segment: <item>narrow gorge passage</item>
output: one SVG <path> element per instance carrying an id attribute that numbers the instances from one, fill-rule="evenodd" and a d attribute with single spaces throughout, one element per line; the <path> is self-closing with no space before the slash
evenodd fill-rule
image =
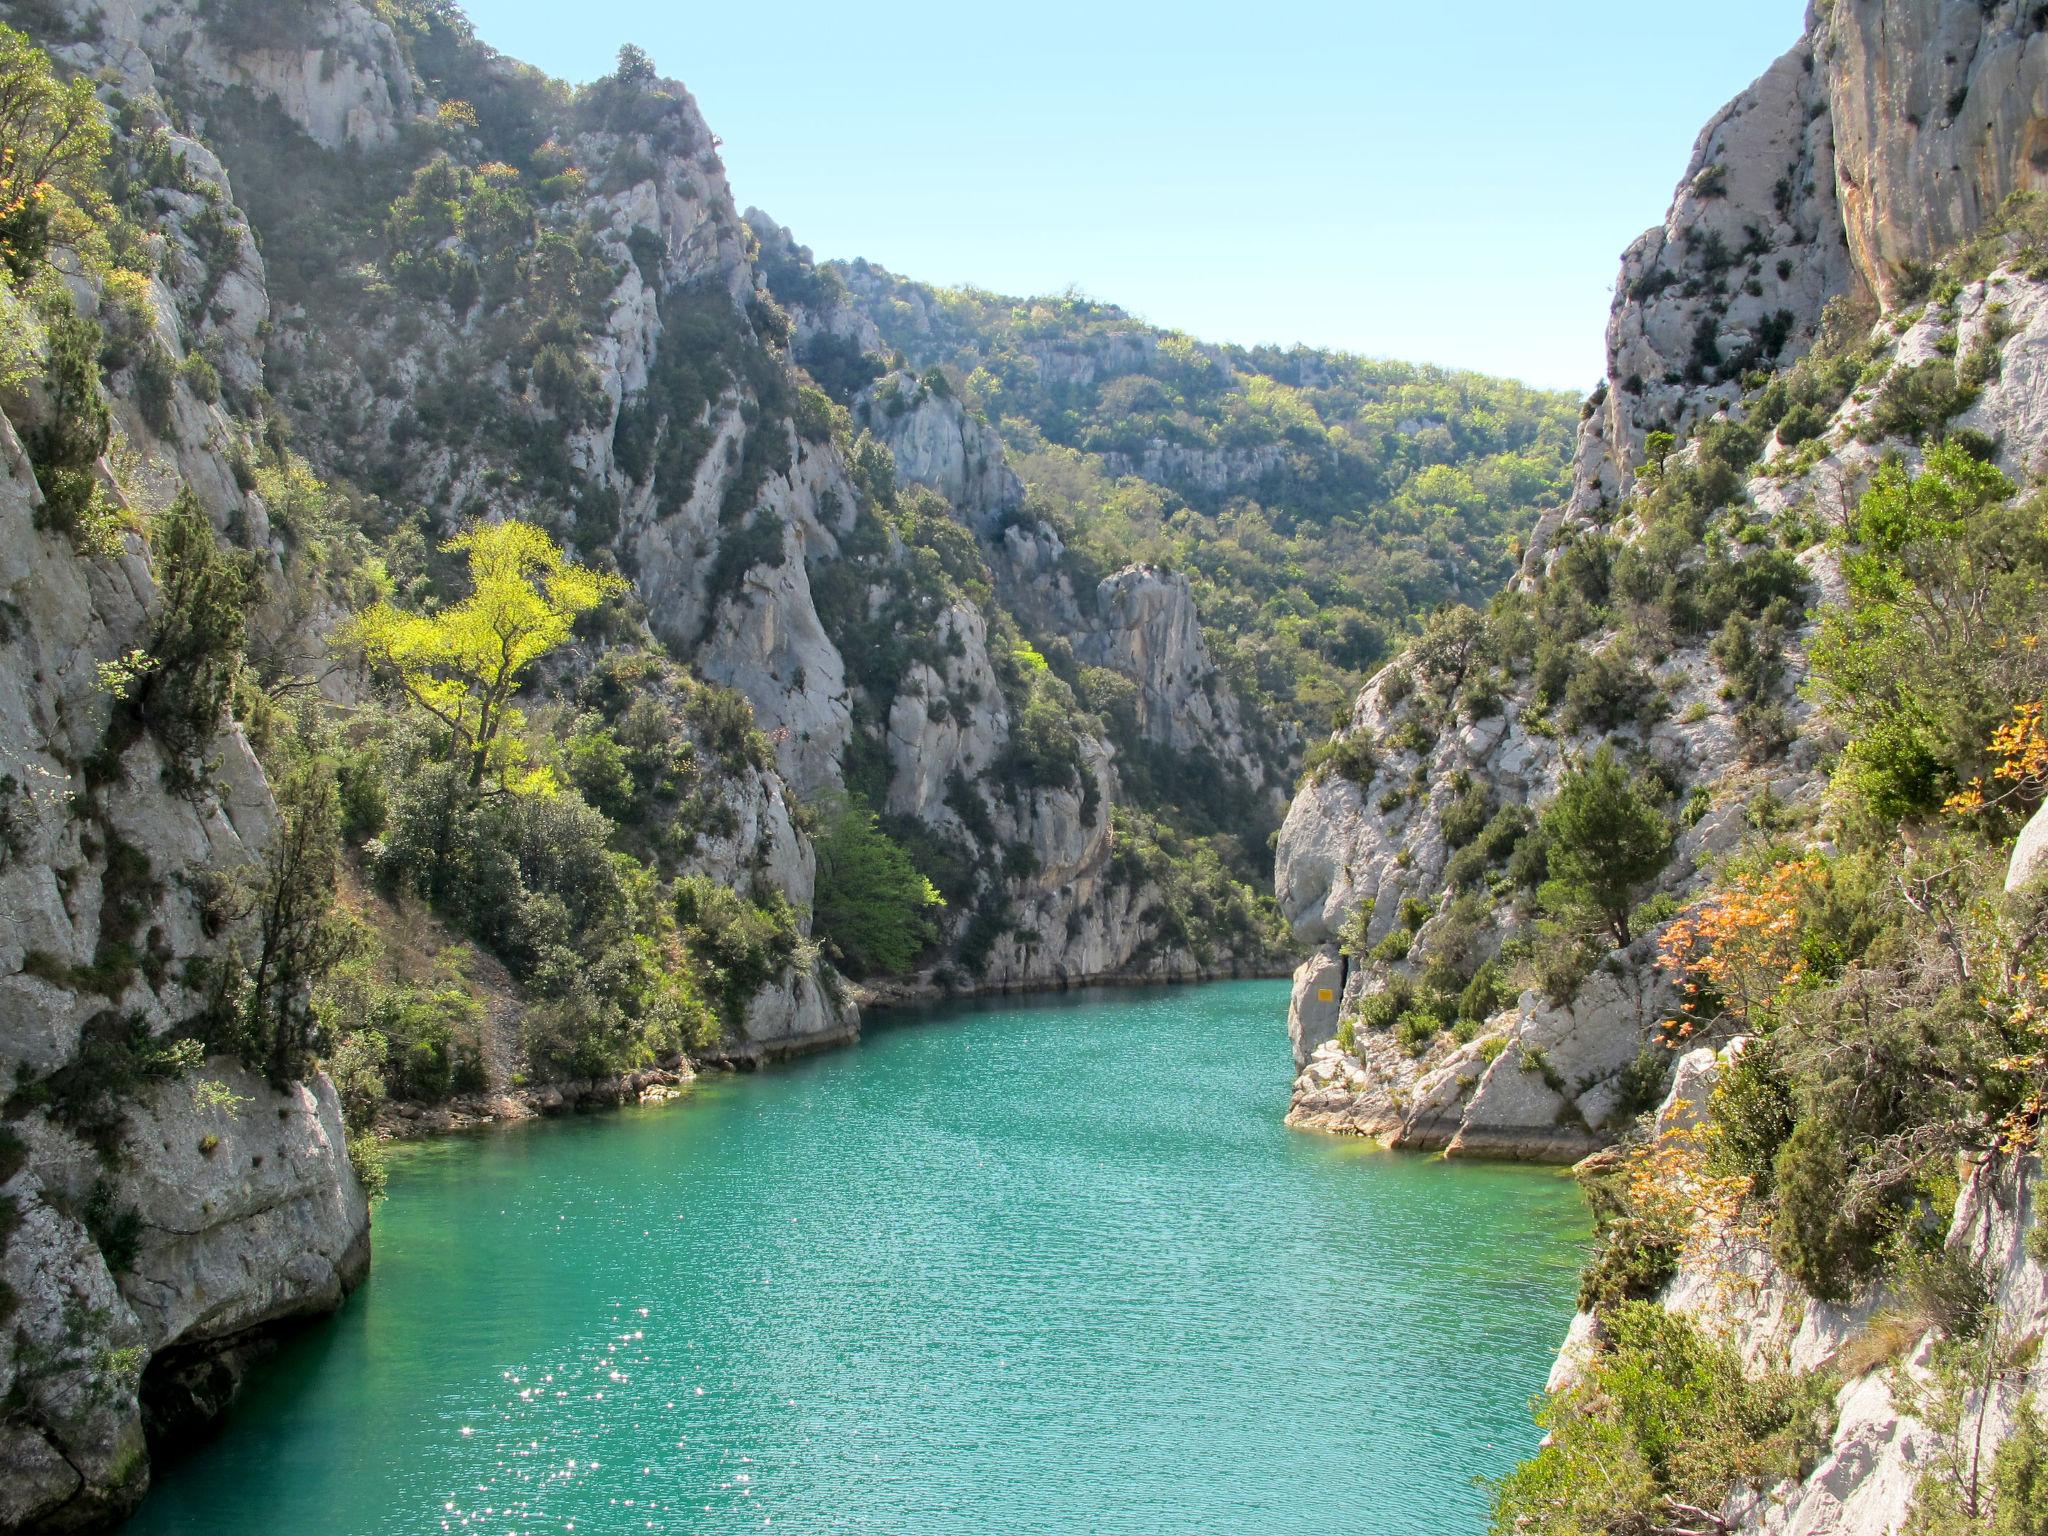
<path id="1" fill-rule="evenodd" d="M 1344 1530 L 1374 1536 L 1481 1531 L 1486 1500 L 1473 1477 L 1504 1472 L 1535 1446 L 1527 1409 L 1570 1313 L 1586 1225 L 1577 1189 L 1556 1172 L 1431 1161 L 1284 1130 L 1271 1107 L 1289 1075 L 1282 983 L 1251 982 L 1002 1002 L 879 1024 L 859 1049 L 698 1087 L 683 1105 L 595 1116 L 410 1147 L 396 1154 L 372 1277 L 335 1320 L 312 1328 L 266 1368 L 218 1440 L 160 1475 L 131 1532 L 334 1536 L 429 1531 L 1103 1532 Z"/>

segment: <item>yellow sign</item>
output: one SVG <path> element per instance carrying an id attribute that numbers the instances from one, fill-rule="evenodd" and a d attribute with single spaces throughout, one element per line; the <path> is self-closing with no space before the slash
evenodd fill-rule
<path id="1" fill-rule="evenodd" d="M 1321 988 L 1318 992 L 1318 1000 L 1322 1002 L 1328 1002 L 1333 1001 L 1334 997 L 1332 989 L 1328 988 Z"/>

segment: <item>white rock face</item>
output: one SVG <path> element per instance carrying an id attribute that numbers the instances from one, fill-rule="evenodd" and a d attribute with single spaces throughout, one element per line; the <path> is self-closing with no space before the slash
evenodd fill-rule
<path id="1" fill-rule="evenodd" d="M 1805 38 L 1703 129 L 1664 223 L 1641 237 L 1624 256 L 1608 331 L 1608 371 L 1580 437 L 1572 512 L 1579 515 L 1628 493 L 1647 432 L 1659 428 L 1680 432 L 1740 396 L 1739 373 L 1793 359 L 1811 343 L 1826 302 L 1856 282 L 1837 201 L 1825 76 L 1815 68 L 1815 42 Z M 1531 554 L 1549 542 L 1541 529 Z"/>
<path id="2" fill-rule="evenodd" d="M 957 811 L 946 803 L 955 782 L 974 784 L 988 773 L 1008 738 L 1010 719 L 988 653 L 987 621 L 977 607 L 958 601 L 940 612 L 933 630 L 944 655 L 943 671 L 920 662 L 912 667 L 890 712 L 886 743 L 893 772 L 886 806 L 891 813 L 914 817 L 928 825 L 965 829 Z"/>
<path id="3" fill-rule="evenodd" d="M 2048 188 L 2048 69 L 2043 68 L 2038 22 L 2028 6 L 1879 0 L 1831 7 L 1823 44 L 1843 219 L 1857 269 L 1889 305 L 1906 264 L 1933 259 L 1985 223 L 2013 192 Z"/>
<path id="4" fill-rule="evenodd" d="M 1311 1058 L 1336 1041 L 1342 1004 L 1349 979 L 1349 965 L 1341 955 L 1321 950 L 1303 962 L 1295 975 L 1289 1015 L 1289 1030 L 1297 1071 L 1305 1067 Z"/>
<path id="5" fill-rule="evenodd" d="M 58 0 L 57 8 L 74 29 L 91 36 L 94 60 L 105 59 L 126 96 L 137 99 L 158 90 L 161 61 L 175 57 L 178 75 L 214 92 L 241 86 L 272 102 L 322 147 L 375 149 L 389 145 L 424 106 L 391 28 L 354 0 L 338 0 L 321 19 L 315 46 L 302 49 L 261 47 L 209 25 L 191 4 L 150 4 L 135 0 Z"/>
<path id="6" fill-rule="evenodd" d="M 1119 476 L 1134 475 L 1188 492 L 1220 497 L 1250 490 L 1289 467 L 1289 448 L 1280 444 L 1266 444 L 1245 448 L 1208 448 L 1153 439 L 1136 455 L 1120 451 L 1106 452 L 1102 458 L 1109 473 Z"/>
<path id="7" fill-rule="evenodd" d="M 926 486 L 942 495 L 978 533 L 989 535 L 1000 518 L 1023 505 L 1024 487 L 1005 462 L 1002 443 L 994 429 L 968 413 L 957 398 L 921 383 L 910 373 L 894 373 L 876 382 L 856 401 L 856 419 L 892 451 L 900 479 Z"/>
<path id="8" fill-rule="evenodd" d="M 842 660 L 826 635 L 812 599 L 808 573 L 800 553 L 786 542 L 782 564 L 756 566 L 745 574 L 740 594 L 722 603 L 698 659 L 705 676 L 745 693 L 774 745 L 783 774 L 801 794 L 815 793 L 839 783 L 841 759 L 852 728 Z"/>
<path id="9" fill-rule="evenodd" d="M 10 1121 L 27 1154 L 4 1188 L 22 1218 L 0 1260 L 18 1304 L 0 1348 L 0 1392 L 23 1405 L 0 1431 L 0 1525 L 106 1522 L 130 1509 L 148 1481 L 139 1393 L 146 1366 L 169 1351 L 197 1361 L 253 1330 L 293 1315 L 333 1309 L 368 1261 L 368 1210 L 345 1155 L 338 1103 L 324 1079 L 278 1091 L 226 1061 L 212 1061 L 201 1072 L 234 1098 L 200 1109 L 192 1078 L 164 1084 L 130 1111 L 117 1156 L 105 1161 L 40 1107 Z M 111 1007 L 160 1035 L 193 1015 L 202 1000 L 184 987 L 184 959 L 209 956 L 218 947 L 199 895 L 207 881 L 261 861 L 279 824 L 267 783 L 239 732 L 224 732 L 210 748 L 217 764 L 193 794 L 171 794 L 162 783 L 166 759 L 146 735 L 123 754 L 119 780 L 90 789 L 76 768 L 97 750 L 113 709 L 95 668 L 143 644 L 158 594 L 137 540 L 115 561 L 83 560 L 64 536 L 34 527 L 39 494 L 12 424 L 0 417 L 0 817 L 0 1091 L 10 1091 L 73 1064 L 86 1031 Z M 97 1189 L 141 1224 L 134 1262 L 117 1277 L 79 1219 Z M 106 892 L 117 855 L 130 893 L 142 881 L 141 913 L 128 932 L 114 930 Z M 93 971 L 106 943 L 130 944 L 162 961 Z"/>
<path id="10" fill-rule="evenodd" d="M 286 1317 L 333 1310 L 366 1269 L 369 1258 L 368 1211 L 348 1162 L 340 1103 L 325 1076 L 279 1090 L 227 1058 L 214 1058 L 202 1067 L 202 1076 L 234 1097 L 233 1108 L 202 1103 L 187 1082 L 162 1086 L 135 1113 L 123 1140 L 123 1190 L 142 1220 L 142 1239 L 133 1271 L 120 1277 L 121 1289 L 152 1347 L 225 1339 Z"/>
<path id="11" fill-rule="evenodd" d="M 1212 661 L 1201 632 L 1199 616 L 1185 576 L 1153 565 L 1133 565 L 1102 580 L 1095 595 L 1096 623 L 1077 637 L 1076 651 L 1081 661 L 1117 670 L 1137 684 L 1137 726 L 1145 739 L 1181 754 L 1210 753 L 1257 788 L 1266 786 L 1271 776 L 1246 732 L 1240 702 Z"/>

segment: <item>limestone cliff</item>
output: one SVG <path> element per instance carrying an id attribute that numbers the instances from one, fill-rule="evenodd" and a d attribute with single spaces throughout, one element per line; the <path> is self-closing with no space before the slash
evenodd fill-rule
<path id="1" fill-rule="evenodd" d="M 1627 744 L 1687 808 L 1661 889 L 1681 896 L 1741 834 L 1743 807 L 1760 792 L 1794 805 L 1819 795 L 1814 765 L 1830 747 L 1801 691 L 1805 649 L 1841 582 L 1823 535 L 1846 515 L 1889 450 L 1878 391 L 1857 389 L 1804 442 L 1803 454 L 1774 439 L 1744 475 L 1740 501 L 1789 532 L 1806 586 L 1773 668 L 1771 741 L 1759 743 L 1707 641 L 1678 635 L 1618 715 L 1578 723 L 1525 672 L 1502 680 L 1501 696 L 1445 728 L 1428 716 L 1416 682 L 1428 659 L 1406 656 L 1360 693 L 1346 737 L 1378 745 L 1369 784 L 1326 772 L 1302 787 L 1281 834 L 1275 888 L 1296 936 L 1318 952 L 1297 974 L 1291 1026 L 1303 1073 L 1293 1111 L 1304 1123 L 1388 1135 L 1413 1144 L 1572 1157 L 1621 1131 L 1610 1090 L 1672 1004 L 1644 942 L 1609 958 L 1583 992 L 1559 1005 L 1530 989 L 1464 1045 L 1442 1041 L 1418 1059 L 1376 1041 L 1362 1057 L 1335 1044 L 1342 1019 L 1382 984 L 1383 969 L 1339 953 L 1338 935 L 1364 906 L 1360 952 L 1412 928 L 1415 953 L 1425 953 L 1456 905 L 1444 875 L 1463 842 L 1445 834 L 1452 804 L 1475 794 L 1488 810 L 1542 807 L 1565 768 L 1605 739 Z M 1895 292 L 1899 269 L 1950 245 L 2012 189 L 2029 187 L 2020 104 L 2048 82 L 2048 58 L 2015 7 L 1873 4 L 1816 8 L 1807 36 L 1705 129 L 1666 220 L 1625 255 L 1609 329 L 1610 370 L 1582 422 L 1575 495 L 1535 532 L 1521 584 L 1539 584 L 1575 537 L 1614 532 L 1625 546 L 1644 532 L 1639 517 L 1609 527 L 1623 496 L 1655 485 L 1641 479 L 1646 439 L 1740 413 L 1758 371 L 1786 367 L 1810 347 L 1832 303 L 1839 346 L 1858 342 L 1867 295 Z M 2048 432 L 2032 397 L 2042 295 L 2032 277 L 2008 271 L 1869 332 L 1872 377 L 1982 348 L 1988 380 L 1954 425 L 1986 434 L 2000 466 L 2023 482 L 2039 470 Z M 1997 82 L 1978 99 L 1971 167 L 1923 175 L 1923 161 L 1893 149 L 1938 126 L 1918 103 L 1931 91 L 1964 113 L 1963 80 Z M 1884 207 L 1889 255 L 1874 259 L 1878 235 L 1857 235 L 1856 197 Z M 1873 39 L 1906 37 L 1928 46 L 1872 65 Z M 1576 641 L 1583 654 L 1614 657 L 1612 631 Z M 1489 917 L 1489 951 L 1515 924 L 1512 906 Z M 1892 124 L 1883 155 L 1843 146 L 1873 142 L 1871 123 Z M 1832 116 L 1847 103 L 1867 122 L 1854 139 Z M 1699 462 L 1697 441 L 1656 472 Z"/>
<path id="2" fill-rule="evenodd" d="M 324 1077 L 275 1085 L 223 1057 L 201 1060 L 189 1029 L 233 945 L 255 943 L 244 918 L 223 922 L 220 891 L 262 865 L 279 834 L 278 809 L 245 739 L 232 727 L 213 742 L 207 776 L 187 786 L 154 736 L 127 739 L 101 668 L 144 645 L 162 601 L 144 545 L 131 534 L 111 559 L 86 558 L 37 519 L 42 498 L 12 423 L 0 418 L 0 946 L 0 1088 L 10 1103 L 1 1159 L 6 1329 L 0 1371 L 9 1407 L 0 1424 L 0 1523 L 9 1528 L 77 1528 L 124 1514 L 148 1486 L 145 1430 L 215 1412 L 232 1390 L 236 1353 L 278 1322 L 334 1308 L 368 1263 L 368 1210 L 346 1154 L 339 1105 Z M 36 420 L 31 402 L 13 400 L 9 418 Z"/>
<path id="3" fill-rule="evenodd" d="M 2009 476 L 2000 494 L 2039 483 L 2048 437 L 2037 381 L 2048 318 L 2034 235 L 2013 234 L 2008 196 L 2037 188 L 2036 133 L 2048 71 L 2038 17 L 2024 5 L 1847 1 L 1813 7 L 1804 39 L 1705 128 L 1666 219 L 1625 254 L 1609 327 L 1608 375 L 1586 406 L 1572 497 L 1537 526 L 1517 580 L 1481 625 L 1447 616 L 1368 687 L 1293 804 L 1280 840 L 1276 884 L 1284 915 L 1312 954 L 1297 973 L 1290 1023 L 1298 1064 L 1290 1121 L 1449 1153 L 1579 1160 L 1593 1183 L 1678 1156 L 1714 1117 L 1713 1087 L 1746 1045 L 1722 1035 L 1682 1058 L 1665 1048 L 1692 1006 L 1682 962 L 1658 963 L 1667 920 L 1724 873 L 1723 857 L 1777 833 L 1822 849 L 1840 832 L 1827 778 L 1848 744 L 1808 680 L 1826 657 L 1821 626 L 1849 602 L 1865 495 L 1882 474 L 1905 484 L 1936 440 Z M 1920 1215 L 1958 1269 L 1988 1289 L 1981 1381 L 1958 1387 L 1951 1367 L 1968 1327 L 1914 1308 L 1883 1278 L 1819 1302 L 1786 1268 L 1784 1231 L 1718 1210 L 1694 1222 L 1670 1270 L 1626 1293 L 1700 1322 L 1754 1373 L 1842 1373 L 1818 1458 L 1775 1486 L 1738 1483 L 1716 1509 L 1678 1509 L 1690 1529 L 1888 1534 L 1931 1506 L 1927 1479 L 1964 1478 L 1979 1521 L 1995 1452 L 2025 1417 L 2042 1279 L 2027 1235 L 2038 1168 L 2024 1148 L 1980 1135 L 1958 1165 L 1959 1199 Z M 1670 855 L 1592 967 L 1556 966 L 1537 826 L 1568 772 L 1611 748 L 1672 811 Z M 1589 1309 L 1573 1326 L 1550 1385 L 1568 1392 L 1601 1357 L 1603 1315 Z M 2015 854 L 2008 889 L 2019 892 L 2038 869 L 2038 818 Z"/>

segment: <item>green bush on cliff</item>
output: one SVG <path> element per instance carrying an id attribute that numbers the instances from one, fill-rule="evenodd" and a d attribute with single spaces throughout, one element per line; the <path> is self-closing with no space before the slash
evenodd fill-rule
<path id="1" fill-rule="evenodd" d="M 1592 1258 L 1582 1276 L 1577 1302 L 1581 1311 L 1606 1311 L 1631 1301 L 1654 1300 L 1676 1275 L 1683 1240 L 1664 1224 L 1639 1215 L 1620 1216 L 1604 1224 Z"/>
<path id="2" fill-rule="evenodd" d="M 1346 730 L 1312 746 L 1304 758 L 1303 777 L 1305 783 L 1329 775 L 1344 779 L 1364 790 L 1370 788 L 1377 773 L 1377 756 L 1376 745 L 1369 732 Z"/>
<path id="3" fill-rule="evenodd" d="M 1768 1487 L 1782 1478 L 1802 1476 L 1825 1445 L 1832 1426 L 1833 1381 L 1826 1373 L 1746 1375 L 1735 1349 L 1653 1303 L 1634 1299 L 1610 1308 L 1603 1317 L 1604 1341 L 1576 1383 L 1547 1399 L 1537 1416 L 1550 1439 L 1536 1456 L 1493 1485 L 1493 1530 L 1500 1536 L 1653 1536 L 1694 1510 L 1716 1511 L 1738 1482 Z"/>
<path id="4" fill-rule="evenodd" d="M 182 762 L 193 763 L 221 725 L 242 657 L 249 606 L 257 591 L 250 559 L 221 545 L 208 517 L 188 490 L 150 526 L 150 550 L 161 599 L 149 638 L 150 665 L 132 699 L 134 711 Z"/>
<path id="5" fill-rule="evenodd" d="M 1845 562 L 1850 601 L 1827 612 L 1811 655 L 1819 697 L 1850 739 L 1838 779 L 1886 823 L 1935 811 L 1946 797 L 1987 771 L 1990 737 L 2019 704 L 2048 695 L 2048 659 L 2027 637 L 2038 634 L 2048 570 L 2048 499 L 2039 494 L 2015 501 L 2011 481 L 1953 444 L 1931 447 L 1919 475 L 1894 462 L 1881 467 L 1857 510 L 1856 545 Z M 1952 621 L 1960 612 L 1973 615 L 1966 630 Z"/>
<path id="6" fill-rule="evenodd" d="M 816 844 L 817 870 L 814 904 L 815 932 L 829 944 L 847 972 L 855 977 L 906 972 L 937 934 L 931 911 L 945 904 L 934 884 L 915 868 L 907 851 L 882 830 L 874 813 L 863 803 L 849 799 L 825 808 Z"/>

